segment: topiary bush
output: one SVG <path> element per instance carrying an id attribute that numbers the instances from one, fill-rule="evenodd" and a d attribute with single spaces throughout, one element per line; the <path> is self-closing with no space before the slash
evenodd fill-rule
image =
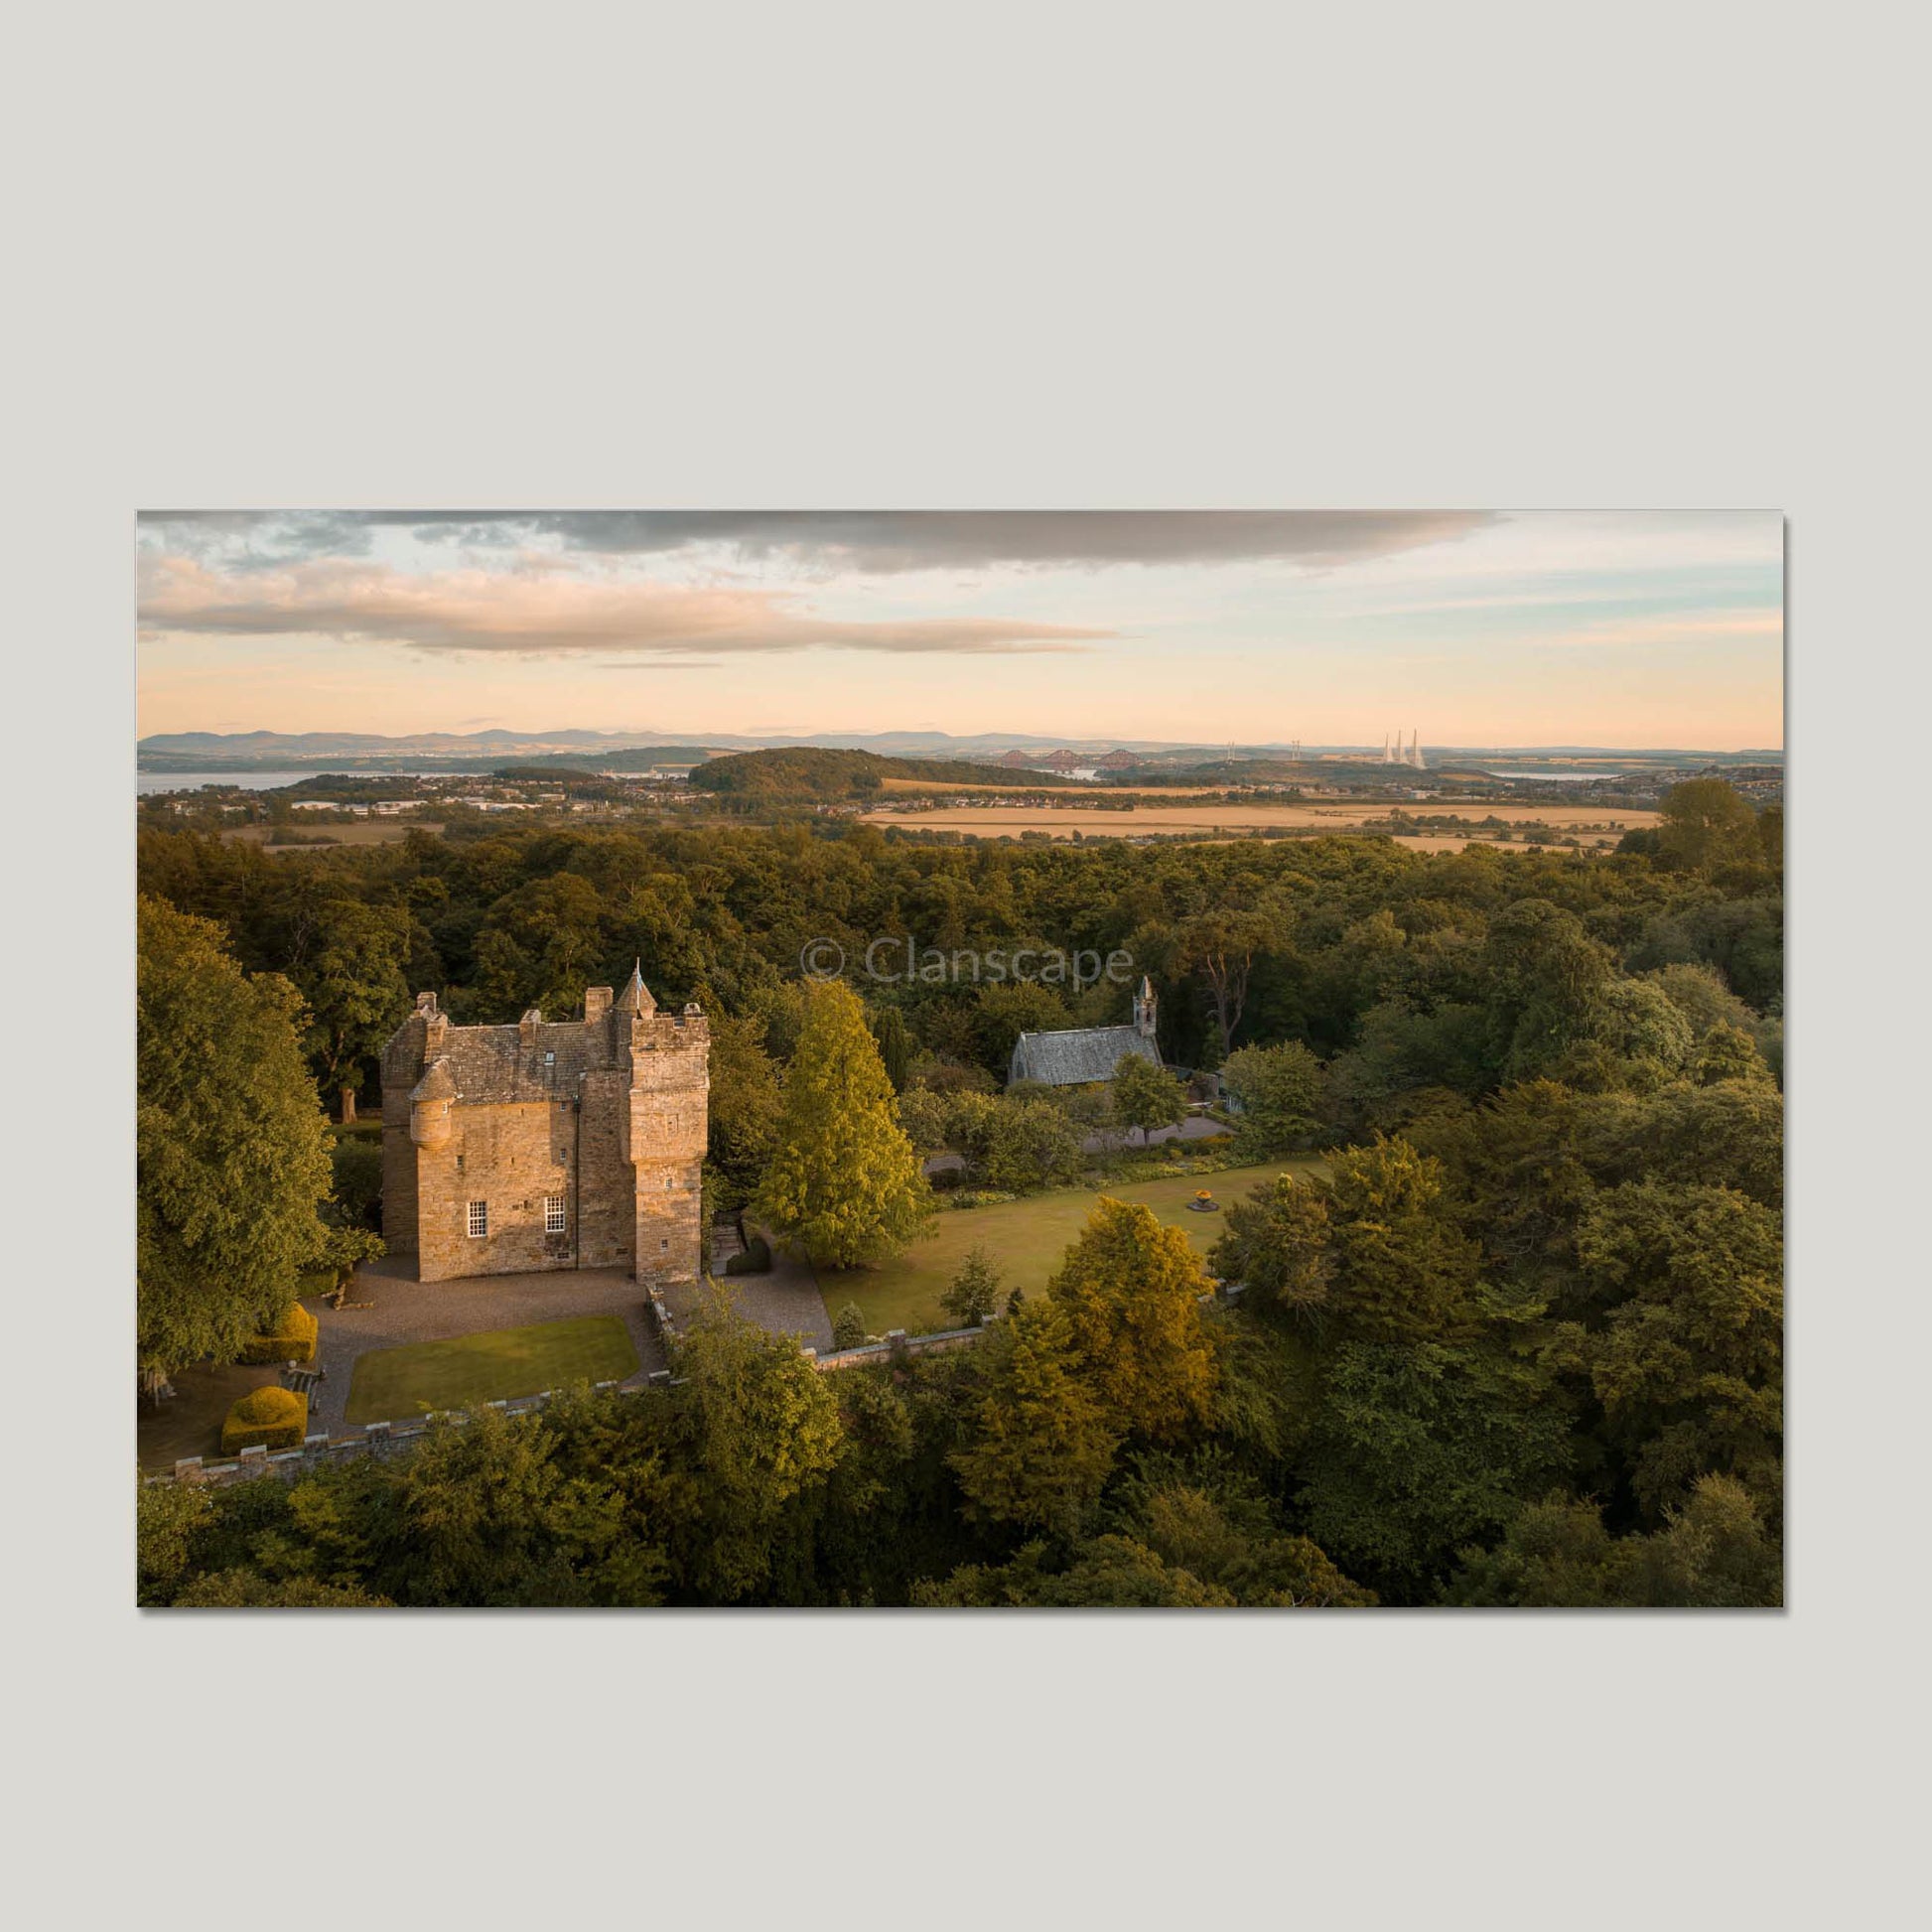
<path id="1" fill-rule="evenodd" d="M 257 1335 L 246 1345 L 240 1359 L 244 1364 L 255 1365 L 289 1362 L 308 1363 L 314 1361 L 317 1350 L 319 1326 L 316 1316 L 300 1304 L 295 1303 L 275 1333 Z"/>
<path id="2" fill-rule="evenodd" d="M 771 1251 L 764 1237 L 759 1236 L 754 1238 L 746 1249 L 728 1259 L 725 1265 L 725 1274 L 735 1276 L 769 1272 L 772 1265 Z"/>
<path id="3" fill-rule="evenodd" d="M 869 1336 L 864 1313 L 856 1304 L 848 1302 L 834 1315 L 832 1325 L 833 1347 L 842 1350 L 864 1346 Z"/>
<path id="4" fill-rule="evenodd" d="M 242 1449 L 259 1445 L 272 1450 L 300 1447 L 307 1433 L 308 1396 L 274 1386 L 266 1386 L 238 1399 L 231 1407 L 221 1430 L 221 1453 L 230 1456 Z"/>

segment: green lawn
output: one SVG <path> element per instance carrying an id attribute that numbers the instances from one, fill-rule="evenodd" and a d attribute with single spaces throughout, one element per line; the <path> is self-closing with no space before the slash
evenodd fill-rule
<path id="1" fill-rule="evenodd" d="M 933 1232 L 897 1260 L 877 1267 L 819 1274 L 819 1285 L 829 1314 L 850 1301 L 862 1309 L 870 1331 L 933 1329 L 947 1324 L 937 1301 L 971 1246 L 985 1245 L 1002 1271 L 1004 1288 L 1023 1287 L 1031 1297 L 1042 1288 L 1069 1243 L 1077 1236 L 1100 1193 L 1151 1206 L 1162 1221 L 1182 1229 L 1202 1255 L 1222 1229 L 1223 1215 L 1197 1213 L 1184 1207 L 1199 1189 L 1208 1188 L 1223 1205 L 1281 1172 L 1319 1172 L 1324 1165 L 1317 1156 L 1290 1156 L 1259 1164 L 1205 1174 L 1181 1174 L 1092 1190 L 1070 1189 L 1039 1194 L 1016 1202 L 971 1209 L 942 1209 Z"/>
<path id="2" fill-rule="evenodd" d="M 620 1315 L 600 1314 L 370 1351 L 355 1358 L 345 1417 L 350 1424 L 409 1420 L 433 1410 L 461 1409 L 484 1402 L 536 1394 L 575 1381 L 623 1380 L 639 1367 L 637 1351 Z"/>

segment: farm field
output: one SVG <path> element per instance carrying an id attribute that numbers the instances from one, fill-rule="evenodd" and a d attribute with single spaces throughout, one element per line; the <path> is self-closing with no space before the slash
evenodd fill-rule
<path id="1" fill-rule="evenodd" d="M 1049 789 L 1070 795 L 1089 796 L 1116 796 L 1115 789 L 1090 782 L 1052 783 L 1045 774 L 1019 769 L 1008 782 L 936 780 L 887 776 L 882 781 L 883 790 L 904 794 L 948 793 L 969 797 L 978 794 L 998 795 L 1020 791 Z M 1182 798 L 1209 796 L 1213 788 L 1202 786 L 1172 786 L 1148 784 L 1131 787 L 1136 796 Z"/>
<path id="2" fill-rule="evenodd" d="M 540 1393 L 576 1381 L 624 1380 L 639 1367 L 636 1349 L 620 1315 L 596 1314 L 441 1340 L 371 1350 L 356 1357 L 345 1417 L 351 1424 L 409 1420 L 427 1413 Z"/>
<path id="3" fill-rule="evenodd" d="M 864 815 L 867 822 L 914 829 L 951 830 L 993 837 L 1038 832 L 1054 838 L 1070 838 L 1076 830 L 1086 838 L 1184 833 L 1239 836 L 1267 827 L 1304 828 L 1346 834 L 1387 817 L 1389 806 L 1277 804 L 1137 807 L 1127 811 L 960 805 L 921 811 L 875 810 Z M 1655 826 L 1661 815 L 1650 809 L 1456 801 L 1408 801 L 1400 808 L 1413 814 L 1461 816 L 1474 824 L 1491 816 L 1510 824 L 1535 822 L 1613 846 L 1625 831 Z M 1487 842 L 1491 835 L 1444 830 L 1400 835 L 1403 843 L 1434 849 L 1457 849 L 1471 842 Z"/>
<path id="4" fill-rule="evenodd" d="M 269 845 L 270 827 L 261 823 L 227 829 L 221 834 L 226 840 L 260 845 L 273 854 L 326 850 L 342 846 L 367 846 L 399 842 L 415 829 L 437 836 L 443 829 L 442 823 L 415 819 L 393 818 L 297 828 L 311 838 L 327 837 L 328 844 Z"/>
<path id="5" fill-rule="evenodd" d="M 1280 1172 L 1319 1173 L 1324 1164 L 1315 1156 L 1285 1156 L 1272 1161 L 1206 1174 L 1179 1174 L 1097 1189 L 1064 1189 L 987 1207 L 940 1210 L 933 1232 L 897 1260 L 875 1267 L 817 1276 L 829 1317 L 850 1301 L 863 1311 L 869 1331 L 878 1334 L 897 1327 L 927 1331 L 949 1325 L 937 1301 L 973 1245 L 985 1245 L 1002 1271 L 1003 1293 L 1017 1287 L 1036 1296 L 1102 1193 L 1151 1206 L 1164 1223 L 1181 1228 L 1202 1256 L 1223 1227 L 1223 1215 L 1194 1213 L 1183 1205 L 1205 1187 L 1224 1205 Z"/>

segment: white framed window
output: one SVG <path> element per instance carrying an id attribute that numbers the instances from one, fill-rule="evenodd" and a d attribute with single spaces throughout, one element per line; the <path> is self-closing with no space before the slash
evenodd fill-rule
<path id="1" fill-rule="evenodd" d="M 486 1200 L 471 1200 L 467 1208 L 467 1234 L 473 1238 L 486 1237 L 488 1233 L 488 1213 Z"/>
<path id="2" fill-rule="evenodd" d="M 561 1194 L 552 1194 L 544 1196 L 544 1225 L 546 1234 L 563 1234 L 566 1230 L 566 1215 L 565 1196 Z"/>

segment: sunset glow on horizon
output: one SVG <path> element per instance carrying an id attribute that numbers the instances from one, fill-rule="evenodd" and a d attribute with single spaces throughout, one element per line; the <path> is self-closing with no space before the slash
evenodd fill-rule
<path id="1" fill-rule="evenodd" d="M 1399 726 L 1432 744 L 1775 749 L 1783 744 L 1783 527 L 1776 512 L 144 512 L 138 527 L 140 732 L 605 730 L 772 737 L 904 731 L 1203 743 L 1374 744 Z"/>

